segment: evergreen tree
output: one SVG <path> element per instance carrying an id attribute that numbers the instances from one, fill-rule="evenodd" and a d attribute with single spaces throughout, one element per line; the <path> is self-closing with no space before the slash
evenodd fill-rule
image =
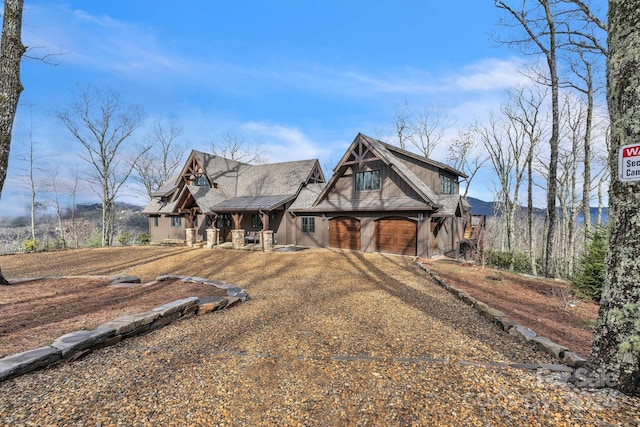
<path id="1" fill-rule="evenodd" d="M 574 280 L 574 288 L 578 295 L 598 301 L 600 301 L 601 293 L 605 277 L 605 259 L 607 247 L 607 233 L 605 228 L 601 227 L 597 227 L 591 234 L 584 254 L 581 259 L 578 273 Z"/>

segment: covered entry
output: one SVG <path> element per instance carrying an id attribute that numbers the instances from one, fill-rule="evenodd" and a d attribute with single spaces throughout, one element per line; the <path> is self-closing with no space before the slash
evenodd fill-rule
<path id="1" fill-rule="evenodd" d="M 375 235 L 374 242 L 376 251 L 381 252 L 414 256 L 417 254 L 417 223 L 408 219 L 400 218 L 386 218 L 375 221 Z"/>
<path id="2" fill-rule="evenodd" d="M 360 222 L 358 219 L 350 217 L 337 217 L 329 220 L 329 246 L 335 248 L 356 250 L 360 250 L 361 246 Z"/>

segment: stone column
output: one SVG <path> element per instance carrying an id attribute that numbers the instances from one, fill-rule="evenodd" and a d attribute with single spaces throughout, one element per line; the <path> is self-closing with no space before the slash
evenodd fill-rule
<path id="1" fill-rule="evenodd" d="M 271 230 L 263 230 L 261 234 L 262 251 L 266 252 L 271 252 L 273 248 L 273 231 Z"/>
<path id="2" fill-rule="evenodd" d="M 193 247 L 196 242 L 196 229 L 194 228 L 187 228 L 185 229 L 186 235 L 186 245 L 189 247 Z"/>
<path id="3" fill-rule="evenodd" d="M 245 230 L 241 229 L 236 229 L 238 230 L 232 230 L 232 244 L 234 249 L 239 249 L 245 246 Z"/>
<path id="4" fill-rule="evenodd" d="M 218 239 L 219 233 L 219 229 L 215 228 L 209 228 L 205 231 L 207 231 L 207 240 L 206 247 L 210 249 L 211 249 L 219 244 Z"/>

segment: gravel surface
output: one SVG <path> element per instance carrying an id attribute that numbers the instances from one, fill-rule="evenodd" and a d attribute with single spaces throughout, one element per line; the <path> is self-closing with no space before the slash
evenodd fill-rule
<path id="1" fill-rule="evenodd" d="M 256 253 L 202 249 L 144 254 L 138 258 L 139 268 L 127 263 L 127 273 L 148 278 L 163 274 L 186 274 L 228 281 L 246 289 L 252 299 L 227 311 L 181 321 L 154 332 L 88 355 L 83 359 L 0 383 L 0 424 L 13 425 L 316 425 L 320 426 L 367 425 L 576 425 L 640 425 L 640 401 L 608 390 L 593 391 L 577 390 L 565 384 L 566 374 L 491 366 L 491 363 L 557 363 L 549 356 L 513 339 L 433 283 L 408 258 L 346 251 L 315 250 L 292 253 Z M 116 262 L 115 269 L 100 274 L 121 273 L 123 262 Z M 79 261 L 73 260 L 78 275 L 84 273 Z M 13 268 L 2 258 L 3 272 Z"/>

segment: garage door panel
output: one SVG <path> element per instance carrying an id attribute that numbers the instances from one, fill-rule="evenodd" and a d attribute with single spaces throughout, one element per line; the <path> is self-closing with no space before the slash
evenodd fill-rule
<path id="1" fill-rule="evenodd" d="M 405 219 L 398 218 L 396 219 L 384 219 L 376 221 L 375 230 L 375 250 L 381 252 L 415 256 L 417 252 L 417 226 L 415 222 Z"/>
<path id="2" fill-rule="evenodd" d="M 358 219 L 345 217 L 331 219 L 329 222 L 329 246 L 336 248 L 345 249 L 360 250 L 360 222 Z"/>

